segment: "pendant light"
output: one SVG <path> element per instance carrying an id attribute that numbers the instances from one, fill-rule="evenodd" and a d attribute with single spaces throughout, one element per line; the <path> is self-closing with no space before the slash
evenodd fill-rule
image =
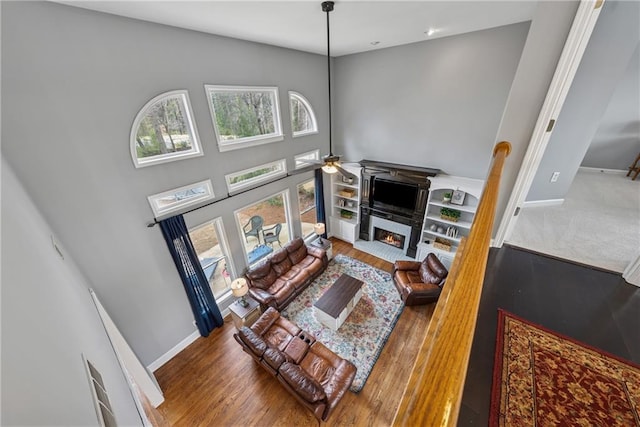
<path id="1" fill-rule="evenodd" d="M 329 14 L 334 8 L 334 1 L 324 1 L 321 5 L 323 10 L 326 14 L 327 38 L 327 61 L 328 83 L 329 119 L 329 155 L 324 158 L 324 164 L 321 169 L 328 174 L 333 174 L 338 172 L 339 162 L 339 156 L 334 156 L 332 150 L 332 130 L 331 83 L 331 68 L 330 45 L 330 21 Z"/>

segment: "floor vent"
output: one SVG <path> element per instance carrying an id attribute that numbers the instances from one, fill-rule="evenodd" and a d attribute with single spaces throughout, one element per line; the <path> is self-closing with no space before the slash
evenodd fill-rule
<path id="1" fill-rule="evenodd" d="M 90 381 L 92 393 L 100 425 L 104 427 L 117 427 L 117 425 L 109 399 L 104 384 L 101 374 L 90 361 L 85 358 L 83 353 L 83 359 L 85 363 L 88 376 Z"/>

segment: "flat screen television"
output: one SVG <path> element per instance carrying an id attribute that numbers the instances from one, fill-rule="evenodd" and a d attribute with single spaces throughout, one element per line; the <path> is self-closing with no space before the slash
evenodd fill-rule
<path id="1" fill-rule="evenodd" d="M 372 196 L 372 203 L 373 207 L 390 208 L 398 208 L 403 211 L 412 212 L 415 210 L 417 197 L 419 188 L 417 184 L 406 183 L 378 178 L 375 178 L 373 183 Z"/>

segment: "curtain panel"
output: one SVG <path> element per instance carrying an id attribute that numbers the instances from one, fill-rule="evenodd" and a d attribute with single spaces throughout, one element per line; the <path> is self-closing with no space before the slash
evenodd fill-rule
<path id="1" fill-rule="evenodd" d="M 203 337 L 207 337 L 212 330 L 223 325 L 223 319 L 214 298 L 206 276 L 201 266 L 190 238 L 182 214 L 165 219 L 159 222 L 164 237 L 185 289 L 199 332 Z"/>

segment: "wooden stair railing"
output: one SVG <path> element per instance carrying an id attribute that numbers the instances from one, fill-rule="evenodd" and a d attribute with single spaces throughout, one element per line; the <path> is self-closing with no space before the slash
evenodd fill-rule
<path id="1" fill-rule="evenodd" d="M 504 141 L 495 145 L 492 164 L 469 236 L 461 244 L 456 254 L 448 279 L 435 309 L 393 421 L 393 426 L 456 426 L 471 349 L 490 245 L 501 176 L 505 160 L 511 149 L 511 145 Z"/>

